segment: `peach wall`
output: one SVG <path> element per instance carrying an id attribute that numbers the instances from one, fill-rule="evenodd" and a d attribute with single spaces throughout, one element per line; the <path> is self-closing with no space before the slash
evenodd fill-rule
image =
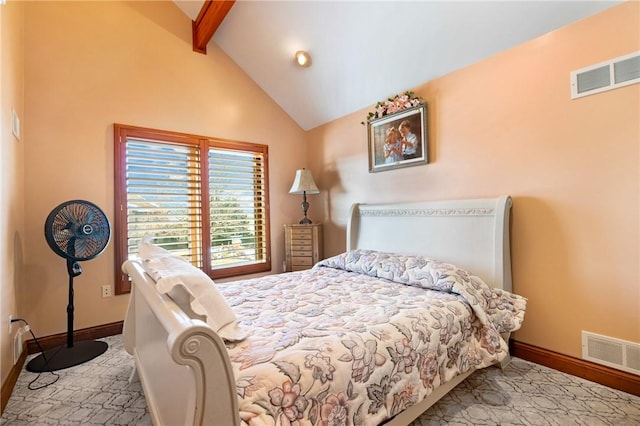
<path id="1" fill-rule="evenodd" d="M 640 84 L 574 100 L 570 100 L 570 71 L 640 50 L 639 28 L 640 2 L 628 2 L 413 89 L 428 102 L 430 165 L 368 174 L 366 130 L 359 124 L 369 111 L 363 110 L 309 131 L 309 164 L 323 190 L 324 218 L 326 225 L 326 256 L 344 251 L 346 213 L 352 202 L 380 202 L 512 195 L 514 199 L 512 245 L 514 291 L 530 299 L 524 327 L 514 335 L 517 340 L 580 358 L 581 354 L 581 329 L 640 343 L 639 204 Z"/>
<path id="2" fill-rule="evenodd" d="M 23 261 L 22 246 L 24 231 L 24 189 L 23 170 L 24 138 L 20 142 L 13 136 L 11 122 L 13 108 L 20 118 L 24 118 L 23 79 L 24 70 L 23 51 L 23 27 L 24 9 L 22 3 L 11 2 L 0 6 L 0 319 L 0 380 L 4 383 L 13 364 L 12 343 L 17 326 L 9 333 L 8 320 L 9 314 L 18 317 L 22 314 L 18 301 L 21 293 L 20 282 L 22 278 L 22 265 Z"/>
<path id="3" fill-rule="evenodd" d="M 269 144 L 269 152 L 273 272 L 281 271 L 284 258 L 283 224 L 298 218 L 299 203 L 287 193 L 296 169 L 306 165 L 305 133 L 213 43 L 209 43 L 207 56 L 191 52 L 191 21 L 171 2 L 110 2 L 29 2 L 25 4 L 25 187 L 25 253 L 26 263 L 24 312 L 39 335 L 49 335 L 66 331 L 67 277 L 65 261 L 48 247 L 43 232 L 45 218 L 56 205 L 71 199 L 88 199 L 101 207 L 113 219 L 113 122 L 265 144 Z M 122 320 L 129 296 L 101 298 L 100 286 L 114 283 L 114 251 L 111 245 L 99 258 L 83 263 L 84 273 L 75 280 L 75 329 Z"/>

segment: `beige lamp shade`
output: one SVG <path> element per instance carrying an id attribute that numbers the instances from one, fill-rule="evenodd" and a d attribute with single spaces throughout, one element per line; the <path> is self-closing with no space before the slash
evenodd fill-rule
<path id="1" fill-rule="evenodd" d="M 290 190 L 289 193 L 294 194 L 317 194 L 320 192 L 310 171 L 305 169 L 300 169 L 296 171 L 295 178 Z"/>

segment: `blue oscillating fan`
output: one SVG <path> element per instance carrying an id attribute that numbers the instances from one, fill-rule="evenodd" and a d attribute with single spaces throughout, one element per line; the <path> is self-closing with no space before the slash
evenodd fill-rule
<path id="1" fill-rule="evenodd" d="M 80 200 L 72 200 L 61 204 L 51 211 L 46 220 L 44 230 L 46 241 L 55 253 L 66 259 L 69 278 L 69 287 L 67 313 L 67 344 L 44 352 L 30 361 L 27 365 L 27 370 L 33 372 L 54 371 L 74 366 L 90 360 L 104 353 L 108 347 L 107 343 L 100 341 L 81 341 L 74 344 L 73 331 L 74 309 L 74 300 L 73 279 L 81 274 L 82 270 L 78 262 L 93 259 L 103 252 L 110 239 L 110 225 L 108 219 L 101 209 L 91 202 Z"/>

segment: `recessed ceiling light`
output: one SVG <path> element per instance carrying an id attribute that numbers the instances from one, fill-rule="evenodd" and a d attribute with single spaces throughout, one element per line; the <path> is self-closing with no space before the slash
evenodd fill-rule
<path id="1" fill-rule="evenodd" d="M 302 67 L 309 67 L 311 64 L 311 58 L 308 52 L 302 51 L 297 51 L 295 54 L 295 60 L 298 65 Z"/>

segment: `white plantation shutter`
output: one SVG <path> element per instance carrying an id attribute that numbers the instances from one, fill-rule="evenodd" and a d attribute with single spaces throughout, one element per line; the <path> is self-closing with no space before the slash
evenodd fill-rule
<path id="1" fill-rule="evenodd" d="M 261 153 L 243 152 L 212 148 L 209 151 L 209 181 L 212 253 L 211 258 L 211 268 L 218 268 L 230 265 L 239 265 L 265 261 L 267 256 L 265 233 L 266 202 L 264 188 L 265 176 L 264 157 Z"/>
<path id="2" fill-rule="evenodd" d="M 138 242 L 146 235 L 152 234 L 156 237 L 154 243 L 189 260 L 195 266 L 202 267 L 202 228 L 200 170 L 198 146 L 186 146 L 129 139 L 126 143 L 127 227 L 128 234 L 127 245 L 128 258 L 136 258 Z"/>
<path id="3" fill-rule="evenodd" d="M 115 219 L 116 271 L 116 295 L 130 290 L 128 278 L 119 268 L 125 260 L 137 258 L 137 244 L 145 235 L 155 235 L 154 243 L 183 257 L 213 278 L 227 277 L 267 271 L 271 270 L 269 225 L 268 176 L 267 146 L 243 142 L 236 142 L 116 124 L 114 128 L 115 182 L 116 215 Z"/>

